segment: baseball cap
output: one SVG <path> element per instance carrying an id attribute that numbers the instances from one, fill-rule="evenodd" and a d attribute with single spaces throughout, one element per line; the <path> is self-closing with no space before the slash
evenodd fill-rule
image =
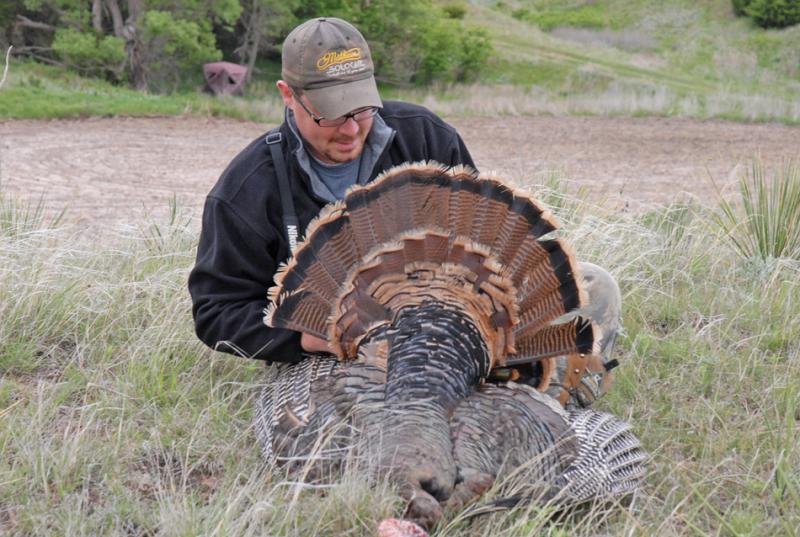
<path id="1" fill-rule="evenodd" d="M 356 109 L 370 106 L 383 107 L 374 78 L 374 68 L 367 42 L 356 28 L 342 19 L 330 17 L 309 20 L 292 30 L 284 42 L 282 52 L 282 77 L 291 87 L 301 89 L 323 117 L 331 119 L 340 117 Z"/>

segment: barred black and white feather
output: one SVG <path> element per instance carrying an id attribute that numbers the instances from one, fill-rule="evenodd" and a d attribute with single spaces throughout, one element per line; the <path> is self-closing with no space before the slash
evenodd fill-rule
<path id="1" fill-rule="evenodd" d="M 270 374 L 256 399 L 254 421 L 255 432 L 261 448 L 262 455 L 266 461 L 275 462 L 275 436 L 281 422 L 291 415 L 297 420 L 298 426 L 307 423 L 313 409 L 309 407 L 311 388 L 315 381 L 331 375 L 339 365 L 339 361 L 329 354 L 307 354 L 302 361 L 291 364 L 277 364 L 272 366 Z"/>
<path id="2" fill-rule="evenodd" d="M 559 483 L 564 498 L 576 503 L 594 499 L 614 498 L 622 497 L 634 492 L 640 485 L 646 474 L 647 457 L 639 441 L 633 433 L 629 424 L 610 414 L 591 410 L 577 410 L 570 413 L 568 419 L 578 441 L 579 449 L 575 460 L 565 473 Z"/>

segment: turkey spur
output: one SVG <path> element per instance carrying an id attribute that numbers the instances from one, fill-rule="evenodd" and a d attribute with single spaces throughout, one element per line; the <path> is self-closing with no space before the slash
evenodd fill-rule
<path id="1" fill-rule="evenodd" d="M 332 354 L 312 355 L 296 364 L 276 366 L 257 401 L 256 428 L 265 458 L 301 468 L 307 480 L 333 480 L 346 464 L 362 460 L 372 477 L 389 478 L 409 502 L 406 517 L 430 528 L 447 508 L 458 509 L 479 497 L 498 479 L 522 476 L 531 497 L 566 504 L 633 492 L 643 479 L 645 456 L 626 423 L 588 407 L 607 387 L 614 362 L 609 357 L 618 326 L 620 292 L 611 278 L 595 265 L 578 263 L 563 240 L 551 236 L 558 226 L 551 214 L 535 200 L 493 177 L 481 176 L 467 168 L 446 169 L 432 162 L 396 167 L 371 184 L 350 190 L 343 201 L 325 207 L 292 259 L 278 273 L 264 321 L 271 326 L 305 332 L 327 340 Z"/>

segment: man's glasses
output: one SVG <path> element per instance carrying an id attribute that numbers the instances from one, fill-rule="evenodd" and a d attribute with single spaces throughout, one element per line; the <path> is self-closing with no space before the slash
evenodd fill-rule
<path id="1" fill-rule="evenodd" d="M 339 117 L 331 119 L 317 116 L 308 108 L 293 90 L 291 90 L 295 99 L 314 121 L 319 127 L 338 127 L 344 124 L 351 118 L 358 122 L 366 120 L 376 115 L 379 109 L 376 107 L 364 107 Z"/>

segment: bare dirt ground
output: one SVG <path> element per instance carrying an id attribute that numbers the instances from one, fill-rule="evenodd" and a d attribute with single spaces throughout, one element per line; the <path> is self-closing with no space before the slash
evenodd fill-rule
<path id="1" fill-rule="evenodd" d="M 784 158 L 800 158 L 800 128 L 776 124 L 741 124 L 732 122 L 653 118 L 525 117 L 454 119 L 449 121 L 461 132 L 480 170 L 499 174 L 523 185 L 539 184 L 550 170 L 559 171 L 573 193 L 583 188 L 591 201 L 614 211 L 639 212 L 690 195 L 705 203 L 713 203 L 715 191 L 709 176 L 723 186 L 735 182 L 737 164 L 759 155 L 767 164 L 776 165 Z M 69 121 L 9 121 L 0 123 L 0 192 L 13 193 L 17 198 L 37 200 L 43 195 L 48 208 L 67 208 L 67 219 L 91 227 L 130 222 L 148 215 L 167 214 L 169 200 L 176 196 L 180 206 L 200 210 L 204 197 L 231 158 L 252 139 L 269 129 L 271 125 L 203 118 L 104 118 Z"/>

